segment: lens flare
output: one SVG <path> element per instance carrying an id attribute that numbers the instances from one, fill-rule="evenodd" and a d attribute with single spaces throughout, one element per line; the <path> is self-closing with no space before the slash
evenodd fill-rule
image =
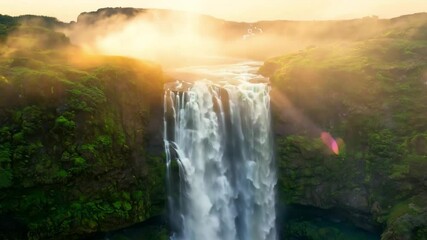
<path id="1" fill-rule="evenodd" d="M 339 149 L 338 145 L 336 141 L 331 135 L 330 133 L 326 132 L 322 132 L 320 137 L 322 141 L 334 154 L 338 155 L 339 153 Z"/>

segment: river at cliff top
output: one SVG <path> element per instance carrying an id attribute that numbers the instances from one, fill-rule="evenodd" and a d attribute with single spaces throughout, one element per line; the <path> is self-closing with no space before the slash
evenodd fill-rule
<path id="1" fill-rule="evenodd" d="M 178 83 L 191 84 L 196 81 L 207 80 L 212 82 L 217 85 L 247 83 L 247 82 L 254 83 L 267 83 L 268 79 L 257 73 L 259 68 L 264 63 L 259 61 L 240 61 L 227 59 L 229 63 L 225 64 L 202 65 L 198 66 L 190 66 L 171 69 L 167 70 L 167 74 L 172 77 L 167 81 L 166 86 L 172 86 L 169 84 Z"/>

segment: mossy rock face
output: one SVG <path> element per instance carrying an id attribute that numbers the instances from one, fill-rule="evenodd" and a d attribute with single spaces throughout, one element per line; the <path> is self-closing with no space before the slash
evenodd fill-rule
<path id="1" fill-rule="evenodd" d="M 164 205 L 164 159 L 150 147 L 160 143 L 153 143 L 153 134 L 162 131 L 158 112 L 161 107 L 163 76 L 160 68 L 152 64 L 119 57 L 87 56 L 69 44 L 68 39 L 60 40 L 62 36 L 44 25 L 21 27 L 19 38 L 25 38 L 31 35 L 37 40 L 49 42 L 35 42 L 37 47 L 28 48 L 22 45 L 2 45 L 3 48 L 10 48 L 12 55 L 0 55 L 0 238 L 11 239 L 20 237 L 15 235 L 21 231 L 29 239 L 73 239 L 90 233 L 115 229 L 133 224 L 162 213 Z M 17 231 L 11 231 L 8 222 L 16 223 Z"/>
<path id="2" fill-rule="evenodd" d="M 426 83 L 427 63 L 427 40 L 416 38 L 378 35 L 375 39 L 347 44 L 336 44 L 328 48 L 318 47 L 311 47 L 296 53 L 268 60 L 260 70 L 264 75 L 269 76 L 272 84 L 272 106 L 277 148 L 277 157 L 279 173 L 279 199 L 286 204 L 299 204 L 324 208 L 341 208 L 347 211 L 357 225 L 368 229 L 370 225 L 383 225 L 385 228 L 382 239 L 422 239 L 427 224 L 425 199 L 427 195 L 427 183 L 425 175 L 427 168 L 426 136 L 427 130 L 427 87 Z M 322 132 L 328 132 L 334 137 L 340 153 L 335 154 L 332 148 L 322 141 Z M 400 31 L 411 26 L 409 22 L 401 26 Z M 411 31 L 424 31 L 414 27 Z"/>

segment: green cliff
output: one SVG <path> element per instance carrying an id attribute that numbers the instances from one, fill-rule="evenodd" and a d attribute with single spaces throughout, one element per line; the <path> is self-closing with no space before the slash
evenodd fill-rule
<path id="1" fill-rule="evenodd" d="M 327 209 L 339 209 L 356 225 L 369 230 L 376 226 L 384 229 L 382 240 L 399 239 L 427 239 L 427 179 L 425 174 L 427 170 L 427 46 L 426 35 L 427 17 L 423 14 L 415 26 L 408 19 L 407 24 L 394 29 L 390 29 L 369 40 L 343 44 L 332 44 L 327 47 L 311 47 L 296 53 L 268 60 L 260 70 L 262 74 L 269 76 L 273 87 L 272 98 L 276 137 L 279 178 L 279 195 L 283 204 L 296 204 Z M 339 154 L 335 154 L 322 141 L 320 137 L 322 132 L 328 132 L 334 137 L 339 148 Z M 285 234 L 290 240 L 292 229 L 304 228 L 291 222 L 286 224 Z M 302 239 L 322 239 L 321 235 L 314 237 L 306 232 Z M 305 227 L 313 227 L 306 223 Z"/>
<path id="2" fill-rule="evenodd" d="M 94 232 L 106 231 L 130 225 L 162 213 L 164 206 L 164 161 L 156 149 L 154 140 L 161 130 L 157 117 L 161 110 L 161 100 L 163 85 L 163 75 L 159 66 L 120 57 L 87 56 L 83 54 L 61 33 L 55 32 L 49 22 L 58 23 L 55 19 L 40 17 L 15 18 L 0 16 L 0 24 L 0 118 L 0 238 L 5 239 L 70 239 L 82 237 Z"/>
<path id="3" fill-rule="evenodd" d="M 83 54 L 65 35 L 54 29 L 68 26 L 52 18 L 31 16 L 11 17 L 0 14 L 0 239 L 77 239 L 129 226 L 162 214 L 165 206 L 163 149 L 161 140 L 163 76 L 161 69 L 154 64 L 120 57 L 92 56 Z M 425 13 L 389 20 L 368 19 L 340 22 L 278 22 L 265 22 L 265 33 L 270 23 L 272 30 L 290 34 L 302 24 L 309 30 L 326 24 L 329 28 L 319 28 L 309 38 L 310 47 L 295 53 L 268 60 L 259 71 L 271 79 L 274 128 L 277 151 L 279 201 L 281 205 L 310 207 L 340 212 L 353 224 L 369 231 L 382 230 L 382 240 L 426 239 L 427 233 L 427 90 L 427 18 Z M 297 217 L 280 226 L 284 239 L 366 239 L 360 235 L 347 236 L 337 227 Z M 159 226 L 148 226 L 141 234 L 146 239 L 166 239 L 167 232 Z M 337 155 L 321 141 L 321 134 L 327 137 L 327 131 L 335 138 L 338 149 Z M 232 24 L 232 36 L 239 35 L 248 24 Z M 96 14 L 83 14 L 81 18 L 91 23 L 97 20 Z M 130 17 L 139 12 L 126 9 Z M 365 26 L 372 25 L 372 30 L 364 33 Z M 260 52 L 267 46 L 263 45 L 252 52 Z M 120 232 L 111 236 L 121 237 Z"/>

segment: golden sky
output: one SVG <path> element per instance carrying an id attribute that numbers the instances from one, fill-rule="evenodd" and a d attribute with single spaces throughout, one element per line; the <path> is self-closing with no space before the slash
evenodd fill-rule
<path id="1" fill-rule="evenodd" d="M 388 18 L 416 12 L 427 12 L 427 0 L 119 0 L 25 0 L 0 0 L 0 14 L 17 15 L 30 14 L 53 16 L 63 21 L 69 21 L 76 20 L 79 13 L 86 11 L 93 11 L 99 8 L 110 7 L 161 8 L 183 10 L 207 14 L 228 20 L 249 21 L 282 19 L 297 20 L 313 20 L 332 19 L 355 18 L 373 15 L 376 15 L 382 18 Z"/>

